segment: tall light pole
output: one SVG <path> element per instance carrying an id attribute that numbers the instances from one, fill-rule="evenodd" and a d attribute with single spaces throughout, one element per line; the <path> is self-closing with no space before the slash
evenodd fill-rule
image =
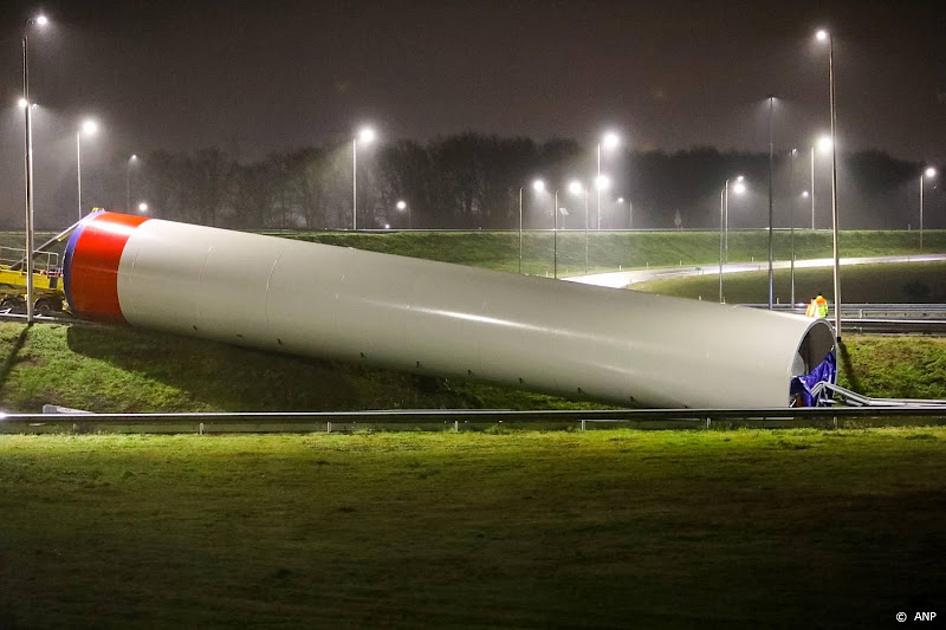
<path id="1" fill-rule="evenodd" d="M 810 190 L 811 224 L 811 230 L 815 231 L 815 147 L 813 144 L 810 150 Z"/>
<path id="2" fill-rule="evenodd" d="M 131 197 L 131 175 L 133 166 L 138 163 L 138 158 L 136 154 L 132 154 L 129 159 L 126 166 L 126 212 L 132 212 Z"/>
<path id="3" fill-rule="evenodd" d="M 597 145 L 596 158 L 596 175 L 595 180 L 596 184 L 602 178 L 601 163 L 602 146 L 605 150 L 612 150 L 617 148 L 620 144 L 620 138 L 616 132 L 606 132 L 601 138 Z M 600 196 L 602 189 L 596 186 L 596 220 L 597 230 L 601 230 L 601 216 L 600 211 L 601 209 Z"/>
<path id="4" fill-rule="evenodd" d="M 796 202 L 794 191 L 794 184 L 795 162 L 798 152 L 797 148 L 793 148 L 790 153 L 789 193 L 790 237 L 790 304 L 795 305 L 795 251 L 794 238 L 795 234 L 794 225 L 794 210 Z"/>
<path id="5" fill-rule="evenodd" d="M 81 138 L 83 134 L 91 136 L 97 132 L 98 126 L 94 120 L 86 119 L 81 125 L 76 134 L 77 166 L 78 213 L 78 217 L 81 221 L 83 214 L 82 187 L 81 158 Z"/>
<path id="6" fill-rule="evenodd" d="M 518 273 L 522 273 L 523 232 L 523 187 L 519 188 L 519 206 L 518 229 Z M 537 195 L 545 191 L 545 182 L 541 179 L 536 179 L 531 184 L 533 190 Z"/>
<path id="7" fill-rule="evenodd" d="M 774 110 L 775 96 L 768 96 L 769 106 L 768 126 L 769 130 L 769 162 L 768 185 L 768 309 L 773 310 L 774 290 L 774 278 L 773 261 L 774 253 L 773 224 L 774 212 L 773 189 L 774 165 Z"/>
<path id="8" fill-rule="evenodd" d="M 924 188 L 925 180 L 934 178 L 937 174 L 936 168 L 928 167 L 921 173 L 919 180 L 919 187 L 920 231 L 920 249 L 923 250 L 924 211 Z"/>
<path id="9" fill-rule="evenodd" d="M 581 182 L 576 179 L 569 183 L 568 190 L 572 195 L 584 198 L 584 218 L 585 264 L 585 273 L 588 274 L 589 264 L 589 238 L 588 234 L 589 220 L 589 194 Z"/>
<path id="10" fill-rule="evenodd" d="M 558 236 L 558 221 L 559 209 L 558 202 L 560 190 L 556 189 L 553 196 L 553 274 L 553 278 L 558 279 L 557 266 Z"/>
<path id="11" fill-rule="evenodd" d="M 22 39 L 22 69 L 24 113 L 25 117 L 25 230 L 26 286 L 26 311 L 28 324 L 34 323 L 33 282 L 33 242 L 34 196 L 32 140 L 32 106 L 29 87 L 29 31 L 31 26 L 35 25 L 41 28 L 48 24 L 48 18 L 41 14 L 27 20 Z"/>
<path id="12" fill-rule="evenodd" d="M 401 212 L 407 211 L 408 221 L 408 225 L 409 229 L 412 229 L 412 212 L 409 206 L 406 201 L 402 200 L 398 200 L 396 203 L 396 209 Z"/>
<path id="13" fill-rule="evenodd" d="M 352 206 L 352 230 L 357 232 L 357 205 L 358 201 L 357 188 L 357 163 L 358 143 L 360 142 L 365 145 L 372 143 L 376 137 L 375 131 L 369 127 L 361 128 L 353 139 L 352 137 L 352 171 L 353 175 L 352 180 L 353 187 L 352 192 L 353 205 Z"/>
<path id="14" fill-rule="evenodd" d="M 835 328 L 837 340 L 840 341 L 842 337 L 841 322 L 841 303 L 839 257 L 839 220 L 837 170 L 836 110 L 836 100 L 833 43 L 833 36 L 829 31 L 821 29 L 815 34 L 818 41 L 828 43 L 828 75 L 829 91 L 831 150 L 832 166 L 831 170 L 832 186 L 832 212 L 833 256 L 834 260 L 833 271 L 835 310 Z"/>
<path id="15" fill-rule="evenodd" d="M 735 194 L 740 195 L 746 192 L 746 188 L 743 176 L 738 176 L 734 182 L 727 178 L 720 192 L 720 217 L 719 272 L 719 300 L 722 304 L 724 300 L 723 291 L 723 270 L 724 260 L 728 264 L 728 220 L 729 192 L 731 187 Z"/>
<path id="16" fill-rule="evenodd" d="M 724 262 L 728 264 L 728 216 L 729 212 L 728 197 L 728 191 L 725 205 L 724 222 Z M 741 195 L 747 190 L 744 181 L 744 176 L 740 175 L 735 178 L 735 182 L 733 182 L 733 191 L 737 194 Z"/>

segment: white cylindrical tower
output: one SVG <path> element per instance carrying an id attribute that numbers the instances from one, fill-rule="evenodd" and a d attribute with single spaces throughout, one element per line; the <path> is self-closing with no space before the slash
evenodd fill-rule
<path id="1" fill-rule="evenodd" d="M 68 241 L 64 269 L 68 302 L 79 316 L 300 355 L 359 362 L 423 374 L 476 379 L 574 397 L 586 397 L 625 406 L 746 408 L 787 406 L 793 377 L 809 373 L 833 351 L 833 331 L 824 320 L 484 270 L 463 266 L 114 213 L 89 216 Z"/>

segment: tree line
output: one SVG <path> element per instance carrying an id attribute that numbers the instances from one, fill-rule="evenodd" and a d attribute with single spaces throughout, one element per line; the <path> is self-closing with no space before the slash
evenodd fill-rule
<path id="1" fill-rule="evenodd" d="M 358 150 L 358 203 L 360 228 L 393 227 L 487 229 L 516 227 L 521 188 L 527 227 L 550 227 L 552 219 L 552 191 L 559 189 L 562 217 L 568 227 L 582 226 L 586 199 L 567 193 L 567 182 L 578 177 L 589 190 L 595 173 L 594 152 L 567 138 L 542 142 L 470 132 L 420 143 L 409 139 Z M 237 161 L 215 147 L 187 154 L 158 151 L 145 156 L 135 182 L 136 196 L 147 200 L 154 216 L 217 226 L 251 229 L 343 229 L 352 226 L 352 147 L 349 143 L 305 148 L 272 154 L 256 162 Z M 744 174 L 750 193 L 732 210 L 732 225 L 760 226 L 767 213 L 768 155 L 759 153 L 723 152 L 711 147 L 674 152 L 621 150 L 605 157 L 602 171 L 610 175 L 611 187 L 599 195 L 602 227 L 678 228 L 702 228 L 718 226 L 719 193 L 726 178 Z M 921 166 L 874 150 L 838 156 L 846 227 L 904 227 L 912 220 L 915 181 Z M 809 153 L 784 151 L 777 155 L 775 185 L 777 225 L 809 223 L 809 203 L 801 198 L 811 185 Z M 827 226 L 830 208 L 828 158 L 816 157 L 815 183 L 819 226 Z M 588 196 L 589 222 L 594 226 L 599 196 L 592 190 Z M 933 186 L 927 192 L 930 208 L 944 205 Z M 542 195 L 533 191 L 530 183 L 541 176 L 547 189 Z M 397 209 L 398 201 L 405 201 L 406 209 Z"/>

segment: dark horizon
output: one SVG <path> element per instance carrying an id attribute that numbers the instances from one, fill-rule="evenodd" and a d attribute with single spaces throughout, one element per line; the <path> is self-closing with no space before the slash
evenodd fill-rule
<path id="1" fill-rule="evenodd" d="M 591 149 L 604 129 L 617 129 L 631 149 L 677 151 L 699 146 L 756 153 L 768 147 L 765 95 L 777 94 L 776 149 L 804 148 L 828 128 L 827 51 L 813 40 L 814 29 L 825 26 L 835 34 L 840 150 L 847 152 L 876 149 L 916 163 L 946 164 L 946 48 L 938 38 L 946 29 L 946 13 L 925 2 L 860 1 L 703 3 L 674 0 L 659 3 L 498 1 L 310 3 L 293 0 L 272 5 L 216 1 L 92 0 L 78 4 L 56 0 L 40 3 L 16 1 L 0 8 L 4 32 L 0 42 L 0 114 L 0 178 L 6 190 L 1 202 L 9 219 L 18 215 L 22 197 L 22 117 L 14 104 L 21 91 L 19 39 L 24 19 L 42 9 L 52 20 L 51 28 L 31 35 L 32 97 L 41 105 L 35 119 L 37 210 L 65 215 L 75 192 L 75 129 L 82 116 L 95 116 L 102 131 L 83 145 L 83 178 L 88 190 L 112 194 L 125 156 L 162 149 L 177 153 L 215 146 L 243 161 L 255 161 L 274 151 L 345 142 L 362 123 L 374 124 L 383 143 L 406 137 L 420 141 L 470 130 L 507 137 L 570 138 Z"/>

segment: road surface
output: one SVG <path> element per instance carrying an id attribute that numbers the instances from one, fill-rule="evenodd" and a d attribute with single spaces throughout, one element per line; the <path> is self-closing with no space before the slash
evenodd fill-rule
<path id="1" fill-rule="evenodd" d="M 625 288 L 631 285 L 651 280 L 701 275 L 719 275 L 719 265 L 711 263 L 698 266 L 686 266 L 640 269 L 564 277 L 563 280 L 613 288 Z M 839 261 L 842 266 L 942 261 L 946 260 L 946 253 L 924 254 L 844 258 Z M 723 274 L 757 271 L 766 271 L 768 266 L 766 261 L 747 263 L 729 263 L 723 266 Z M 808 268 L 831 267 L 833 263 L 833 258 L 820 258 L 816 259 L 796 260 L 795 265 L 796 269 Z M 776 269 L 789 269 L 790 261 L 776 261 L 773 266 Z"/>

